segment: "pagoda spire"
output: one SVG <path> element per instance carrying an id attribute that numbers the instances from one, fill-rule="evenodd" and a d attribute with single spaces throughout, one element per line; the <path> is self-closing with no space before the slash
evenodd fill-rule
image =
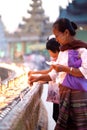
<path id="1" fill-rule="evenodd" d="M 30 5 L 32 9 L 33 10 L 29 10 L 27 11 L 30 15 L 33 20 L 39 20 L 37 21 L 42 20 L 47 20 L 48 22 L 49 18 L 44 15 L 44 9 L 42 7 L 42 1 L 40 0 L 31 0 L 34 2 L 31 4 Z"/>
<path id="2" fill-rule="evenodd" d="M 32 3 L 30 4 L 31 10 L 27 10 L 27 14 L 28 13 L 30 17 L 28 18 L 23 17 L 23 22 L 25 23 L 21 25 L 20 23 L 19 28 L 24 31 L 22 32 L 28 34 L 32 35 L 36 35 L 40 36 L 43 35 L 47 35 L 47 36 L 51 34 L 51 29 L 52 23 L 50 23 L 49 19 L 50 18 L 46 16 L 44 10 L 42 6 L 42 1 L 40 0 L 32 0 Z"/>
<path id="3" fill-rule="evenodd" d="M 45 14 L 44 13 L 44 11 L 42 7 L 42 1 L 40 0 L 31 0 L 34 2 L 31 4 L 30 5 L 32 9 L 30 12 L 28 9 L 28 13 L 30 13 L 30 15 L 35 15 L 39 13 Z"/>

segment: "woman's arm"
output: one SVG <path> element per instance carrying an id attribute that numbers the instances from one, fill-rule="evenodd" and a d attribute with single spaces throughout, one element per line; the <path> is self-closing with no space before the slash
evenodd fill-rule
<path id="1" fill-rule="evenodd" d="M 68 67 L 64 66 L 63 69 L 63 71 L 72 75 L 72 76 L 79 77 L 84 77 L 80 70 L 79 69 L 79 68 Z"/>
<path id="2" fill-rule="evenodd" d="M 47 74 L 40 76 L 30 76 L 28 80 L 28 83 L 31 85 L 33 85 L 33 82 L 43 81 L 47 81 L 45 82 L 50 81 L 51 81 L 51 79 L 49 75 Z"/>
<path id="3" fill-rule="evenodd" d="M 84 77 L 80 70 L 79 69 L 79 68 L 68 67 L 66 66 L 61 65 L 57 64 L 59 65 L 53 65 L 52 67 L 58 72 L 65 72 L 74 76 L 79 77 Z"/>

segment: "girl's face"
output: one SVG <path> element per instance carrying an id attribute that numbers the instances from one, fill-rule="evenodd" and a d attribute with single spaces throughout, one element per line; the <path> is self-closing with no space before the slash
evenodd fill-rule
<path id="1" fill-rule="evenodd" d="M 67 40 L 67 34 L 68 36 L 67 31 L 63 32 L 59 32 L 57 29 L 53 28 L 53 32 L 56 38 L 56 41 L 60 43 L 62 45 L 66 44 Z"/>
<path id="2" fill-rule="evenodd" d="M 51 57 L 56 60 L 58 56 L 58 51 L 55 52 L 55 53 L 50 50 L 48 50 L 48 52 L 50 56 Z"/>

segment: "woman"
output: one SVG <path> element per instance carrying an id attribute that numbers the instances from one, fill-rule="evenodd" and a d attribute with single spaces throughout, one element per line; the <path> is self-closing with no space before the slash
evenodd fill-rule
<path id="1" fill-rule="evenodd" d="M 87 130 L 87 90 L 85 89 L 87 86 L 86 87 L 87 81 L 87 48 L 87 44 L 79 40 L 75 39 L 75 37 L 77 26 L 75 23 L 66 18 L 60 18 L 53 23 L 53 32 L 56 38 L 56 39 L 60 44 L 60 50 L 57 61 L 58 63 L 58 65 L 53 65 L 52 67 L 59 73 L 57 78 L 59 79 L 59 83 L 60 83 L 59 87 L 60 97 L 60 103 L 59 114 L 57 123 L 55 127 L 55 130 Z M 71 50 L 73 50 L 77 51 L 81 60 L 80 64 L 77 66 L 79 67 L 69 66 L 69 56 L 68 52 Z M 72 79 L 77 78 L 76 86 L 77 87 L 73 88 L 74 85 L 71 83 L 70 85 L 72 86 L 67 86 L 68 81 L 68 77 L 67 79 L 67 83 L 64 83 L 64 81 L 67 75 L 73 76 L 71 77 L 74 78 Z M 83 82 L 83 91 L 80 87 L 79 81 L 78 80 L 80 77 L 82 84 Z M 83 81 L 85 78 L 85 84 L 84 81 Z M 73 55 L 72 56 L 73 58 Z"/>
<path id="2" fill-rule="evenodd" d="M 50 86 L 52 84 L 54 85 L 53 83 L 55 83 L 52 80 L 55 80 L 55 77 L 56 77 L 56 73 L 55 73 L 55 70 L 52 70 L 52 67 L 50 66 L 50 68 L 48 70 L 40 70 L 40 71 L 29 71 L 28 76 L 29 76 L 29 83 L 31 85 L 33 84 L 33 82 L 37 82 L 40 81 L 43 82 L 44 80 L 45 82 L 49 82 L 48 93 L 50 93 L 49 89 L 50 89 Z M 56 40 L 54 36 L 51 36 L 48 39 L 46 43 L 46 48 L 50 56 L 51 59 L 51 61 L 56 61 L 57 57 L 58 57 L 58 53 L 59 53 L 59 46 L 61 45 Z M 51 98 L 50 97 L 49 94 L 48 94 L 48 96 L 47 96 L 47 101 L 50 101 L 53 102 L 53 119 L 55 120 L 56 123 L 58 118 L 58 114 L 59 114 L 59 105 L 58 105 L 58 99 L 56 99 L 54 100 L 54 98 L 57 98 L 57 96 L 54 96 L 54 92 L 53 92 L 53 96 L 51 95 Z M 42 74 L 40 76 L 37 77 L 37 76 L 34 76 L 34 74 Z M 50 75 L 53 75 L 51 79 Z M 55 89 L 55 91 L 58 90 L 58 88 L 57 89 Z M 55 88 L 59 86 L 55 86 Z M 52 87 L 54 87 L 53 85 Z M 54 88 L 51 88 L 54 89 Z M 53 98 L 53 97 L 55 97 Z M 57 92 L 56 92 L 57 93 Z M 52 93 L 51 94 L 52 94 Z M 58 94 L 57 94 L 58 95 Z M 49 98 L 50 98 L 50 99 Z"/>

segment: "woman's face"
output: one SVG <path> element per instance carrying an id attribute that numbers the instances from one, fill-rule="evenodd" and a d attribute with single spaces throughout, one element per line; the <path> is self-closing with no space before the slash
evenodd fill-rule
<path id="1" fill-rule="evenodd" d="M 58 42 L 62 45 L 66 44 L 67 33 L 65 32 L 60 32 L 56 29 L 53 28 L 53 32 L 55 36 L 57 42 Z"/>

